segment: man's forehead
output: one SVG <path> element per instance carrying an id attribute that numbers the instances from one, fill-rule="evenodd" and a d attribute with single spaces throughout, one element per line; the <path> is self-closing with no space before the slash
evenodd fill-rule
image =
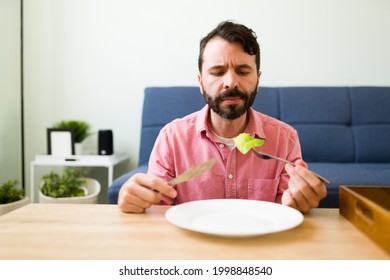
<path id="1" fill-rule="evenodd" d="M 206 46 L 203 55 L 203 60 L 204 64 L 207 64 L 207 68 L 217 66 L 225 66 L 228 64 L 233 64 L 236 66 L 255 67 L 255 55 L 251 55 L 245 52 L 241 44 L 239 43 L 231 43 L 218 37 L 217 37 L 210 40 Z"/>

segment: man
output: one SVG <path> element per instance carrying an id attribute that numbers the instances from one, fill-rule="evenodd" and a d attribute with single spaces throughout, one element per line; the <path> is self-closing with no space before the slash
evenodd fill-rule
<path id="1" fill-rule="evenodd" d="M 171 204 L 203 199 L 226 198 L 254 199 L 279 203 L 296 208 L 304 213 L 317 206 L 320 200 L 326 196 L 326 189 L 322 182 L 307 169 L 307 165 L 301 158 L 301 150 L 296 130 L 280 121 L 255 111 L 251 107 L 256 96 L 261 73 L 260 68 L 260 51 L 255 32 L 243 25 L 227 21 L 222 23 L 201 40 L 198 64 L 199 70 L 198 79 L 200 90 L 207 104 L 203 109 L 166 125 L 160 132 L 150 157 L 148 174 L 134 174 L 121 188 L 118 199 L 118 207 L 125 212 L 141 213 L 154 204 Z M 296 167 L 274 160 L 263 160 L 250 153 L 244 155 L 237 150 L 232 138 L 243 132 L 249 133 L 253 137 L 265 139 L 265 144 L 259 148 L 263 152 L 281 157 L 296 163 Z M 211 169 L 200 176 L 187 182 L 171 187 L 167 182 L 188 169 L 206 161 L 213 157 L 218 161 Z"/>

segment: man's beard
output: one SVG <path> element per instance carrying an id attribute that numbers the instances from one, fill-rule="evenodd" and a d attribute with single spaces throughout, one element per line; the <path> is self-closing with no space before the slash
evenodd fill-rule
<path id="1" fill-rule="evenodd" d="M 240 91 L 236 89 L 227 90 L 219 94 L 214 98 L 207 94 L 207 93 L 203 87 L 203 96 L 206 102 L 213 111 L 223 118 L 227 119 L 232 120 L 236 119 L 242 116 L 252 105 L 254 101 L 257 94 L 257 87 L 253 92 L 247 93 Z M 239 97 L 243 101 L 243 105 L 233 104 L 228 105 L 227 108 L 221 108 L 221 104 L 224 98 L 228 98 L 231 97 Z"/>

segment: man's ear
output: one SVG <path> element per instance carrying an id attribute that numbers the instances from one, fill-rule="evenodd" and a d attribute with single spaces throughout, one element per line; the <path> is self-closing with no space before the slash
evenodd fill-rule
<path id="1" fill-rule="evenodd" d="M 203 96 L 203 89 L 202 78 L 201 73 L 198 73 L 197 77 L 198 81 L 198 83 L 200 90 L 200 91 Z"/>

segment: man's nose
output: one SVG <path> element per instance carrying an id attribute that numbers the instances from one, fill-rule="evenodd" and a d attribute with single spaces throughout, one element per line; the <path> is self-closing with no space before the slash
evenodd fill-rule
<path id="1" fill-rule="evenodd" d="M 224 88 L 227 89 L 231 89 L 238 88 L 239 84 L 239 82 L 237 74 L 233 71 L 229 71 L 225 73 L 224 80 Z"/>

